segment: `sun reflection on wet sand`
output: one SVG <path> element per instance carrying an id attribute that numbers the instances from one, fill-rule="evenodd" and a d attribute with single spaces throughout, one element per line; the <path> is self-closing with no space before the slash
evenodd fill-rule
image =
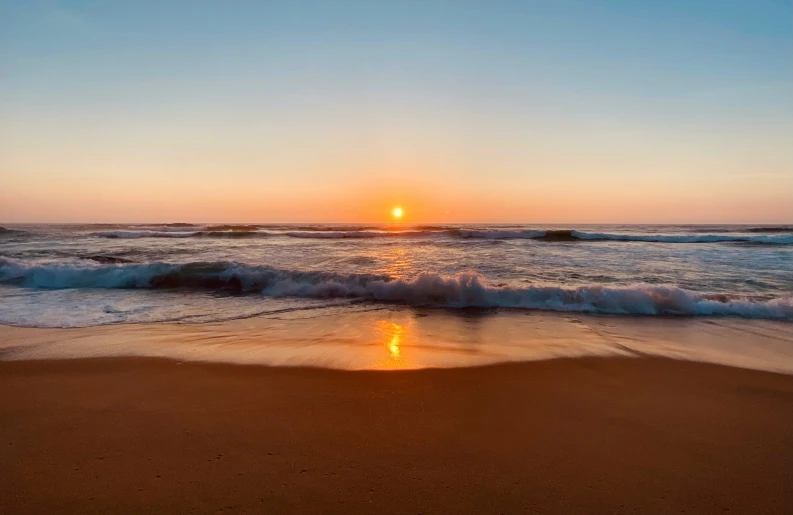
<path id="1" fill-rule="evenodd" d="M 389 349 L 392 357 L 398 359 L 400 356 L 400 349 L 399 347 L 400 339 L 399 335 L 394 335 L 389 346 Z"/>
<path id="2" fill-rule="evenodd" d="M 373 364 L 373 368 L 384 370 L 395 369 L 416 368 L 417 364 L 403 355 L 403 350 L 409 337 L 412 336 L 412 323 L 401 324 L 388 320 L 378 320 L 375 325 L 376 338 L 386 349 L 386 355 Z"/>

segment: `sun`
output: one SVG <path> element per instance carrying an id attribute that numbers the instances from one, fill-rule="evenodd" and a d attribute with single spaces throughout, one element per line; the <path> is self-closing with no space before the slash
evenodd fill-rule
<path id="1" fill-rule="evenodd" d="M 403 210 L 401 207 L 397 206 L 392 209 L 392 216 L 396 219 L 400 219 L 403 215 Z"/>

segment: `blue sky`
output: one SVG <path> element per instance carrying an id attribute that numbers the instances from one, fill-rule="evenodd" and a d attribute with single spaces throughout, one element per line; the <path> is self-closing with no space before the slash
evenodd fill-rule
<path id="1" fill-rule="evenodd" d="M 437 0 L 411 1 L 217 2 L 0 1 L 0 173 L 6 186 L 0 194 L 0 221 L 119 221 L 168 219 L 286 221 L 372 221 L 399 202 L 415 220 L 549 222 L 725 222 L 788 221 L 793 213 L 793 157 L 789 151 L 793 133 L 793 7 L 789 1 L 444 2 Z"/>

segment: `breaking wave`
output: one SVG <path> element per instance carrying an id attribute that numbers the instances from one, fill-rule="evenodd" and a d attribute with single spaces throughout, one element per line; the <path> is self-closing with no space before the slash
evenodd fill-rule
<path id="1" fill-rule="evenodd" d="M 530 286 L 517 287 L 492 285 L 475 273 L 463 273 L 453 276 L 425 273 L 409 280 L 374 274 L 345 274 L 317 271 L 288 270 L 226 262 L 198 262 L 185 264 L 151 263 L 98 264 L 80 263 L 31 264 L 0 258 L 0 282 L 34 288 L 116 288 L 135 289 L 186 288 L 254 293 L 271 296 L 319 298 L 344 298 L 387 302 L 418 306 L 533 309 L 542 310 L 641 315 L 731 316 L 770 319 L 793 320 L 793 297 L 785 297 L 763 300 L 725 296 L 709 296 L 676 287 L 641 284 L 631 286 L 609 287 L 597 285 L 573 288 L 557 286 Z"/>

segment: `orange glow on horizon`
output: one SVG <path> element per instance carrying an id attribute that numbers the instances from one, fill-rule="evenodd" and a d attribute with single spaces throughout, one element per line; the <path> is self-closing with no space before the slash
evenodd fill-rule
<path id="1" fill-rule="evenodd" d="M 21 180 L 0 191 L 0 223 L 157 223 L 175 222 L 198 223 L 403 223 L 408 221 L 413 224 L 496 223 L 555 224 L 603 223 L 734 223 L 785 224 L 792 204 L 789 192 L 790 179 L 781 186 L 773 180 L 757 185 L 757 196 L 748 197 L 735 191 L 738 183 L 703 187 L 695 177 L 686 188 L 660 186 L 644 191 L 626 185 L 606 190 L 608 183 L 597 185 L 587 182 L 562 187 L 551 180 L 535 183 L 530 194 L 513 185 L 503 190 L 474 187 L 471 182 L 443 183 L 424 178 L 401 177 L 399 181 L 381 177 L 368 177 L 353 185 L 342 183 L 338 186 L 320 188 L 312 182 L 297 196 L 286 189 L 271 197 L 267 203 L 260 201 L 269 186 L 253 181 L 241 190 L 235 181 L 205 187 L 198 183 L 184 185 L 174 181 L 180 175 L 164 176 L 159 183 L 144 181 L 139 184 L 127 180 L 126 176 L 110 177 L 108 183 L 69 180 L 69 174 L 46 181 L 32 182 Z M 168 193 L 177 189 L 183 193 L 178 198 Z M 427 167 L 428 173 L 435 173 L 436 169 Z M 397 208 L 401 210 L 401 216 L 394 215 Z"/>

